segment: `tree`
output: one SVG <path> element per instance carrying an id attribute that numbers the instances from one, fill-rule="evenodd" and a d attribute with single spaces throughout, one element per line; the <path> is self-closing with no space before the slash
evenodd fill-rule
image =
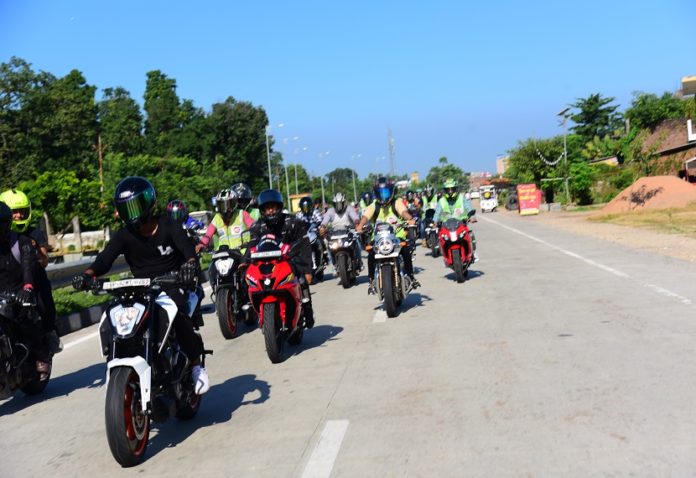
<path id="1" fill-rule="evenodd" d="M 187 156 L 198 159 L 200 161 L 210 161 L 212 144 L 214 139 L 209 122 L 208 118 L 203 110 L 194 106 L 192 100 L 184 100 L 181 105 L 179 112 L 180 122 L 180 129 L 175 133 L 172 148 L 173 155 L 182 156 Z"/>
<path id="2" fill-rule="evenodd" d="M 163 156 L 170 154 L 174 141 L 175 132 L 179 129 L 179 99 L 176 93 L 176 81 L 169 78 L 159 70 L 148 71 L 144 99 L 144 108 L 147 116 L 145 122 L 145 134 L 146 148 L 149 153 L 154 155 Z"/>
<path id="3" fill-rule="evenodd" d="M 669 119 L 677 119 L 686 117 L 686 102 L 666 92 L 660 97 L 652 93 L 634 92 L 634 97 L 630 106 L 623 115 L 630 120 L 631 127 L 641 129 L 645 128 L 653 130 L 663 121 Z"/>
<path id="4" fill-rule="evenodd" d="M 598 92 L 583 99 L 578 98 L 572 106 L 580 111 L 570 117 L 575 124 L 570 129 L 582 137 L 586 142 L 590 141 L 596 136 L 601 138 L 612 133 L 621 127 L 621 115 L 616 112 L 618 105 L 609 105 L 614 101 L 614 97 L 604 98 Z"/>
<path id="5" fill-rule="evenodd" d="M 143 153 L 143 138 L 142 134 L 143 118 L 138 104 L 133 100 L 125 89 L 119 87 L 103 89 L 104 97 L 98 104 L 98 110 L 99 126 L 103 147 L 107 150 L 114 153 L 122 153 L 126 155 L 135 155 Z"/>
<path id="6" fill-rule="evenodd" d="M 462 191 L 468 190 L 469 186 L 469 179 L 464 173 L 462 169 L 448 162 L 447 157 L 441 157 L 438 161 L 439 166 L 432 167 L 426 177 L 426 182 L 433 184 L 434 187 L 438 188 L 442 186 L 446 180 L 451 179 L 456 180 L 459 186 Z"/>

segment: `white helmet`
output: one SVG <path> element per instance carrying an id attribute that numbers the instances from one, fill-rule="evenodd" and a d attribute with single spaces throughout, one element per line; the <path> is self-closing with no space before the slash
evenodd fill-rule
<path id="1" fill-rule="evenodd" d="M 339 192 L 334 195 L 333 200 L 333 206 L 336 212 L 340 214 L 344 212 L 346 208 L 346 199 L 344 194 L 340 192 Z"/>

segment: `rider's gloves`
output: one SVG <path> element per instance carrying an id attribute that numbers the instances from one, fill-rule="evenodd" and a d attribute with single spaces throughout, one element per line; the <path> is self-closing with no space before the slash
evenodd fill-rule
<path id="1" fill-rule="evenodd" d="M 29 284 L 25 284 L 23 289 L 19 291 L 16 295 L 17 302 L 21 304 L 34 304 L 34 294 L 32 286 Z"/>
<path id="2" fill-rule="evenodd" d="M 192 285 L 195 281 L 198 275 L 198 270 L 197 263 L 189 261 L 182 264 L 179 271 L 179 277 L 181 282 L 186 285 Z"/>
<path id="3" fill-rule="evenodd" d="M 72 281 L 72 285 L 74 289 L 80 291 L 89 289 L 93 281 L 94 281 L 94 277 L 88 274 L 84 273 L 73 277 Z"/>

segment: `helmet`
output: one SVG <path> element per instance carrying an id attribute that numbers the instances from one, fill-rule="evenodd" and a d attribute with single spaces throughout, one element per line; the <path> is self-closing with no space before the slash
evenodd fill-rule
<path id="1" fill-rule="evenodd" d="M 228 215 L 232 213 L 237 208 L 238 202 L 238 198 L 236 193 L 228 189 L 222 189 L 216 196 L 216 204 L 219 212 L 223 215 Z"/>
<path id="2" fill-rule="evenodd" d="M 344 194 L 340 192 L 339 192 L 334 195 L 333 200 L 333 206 L 336 212 L 340 214 L 344 212 L 346 208 L 346 199 Z"/>
<path id="3" fill-rule="evenodd" d="M 373 195 L 371 192 L 367 191 L 363 193 L 362 194 L 361 196 L 365 204 L 368 205 L 373 202 Z"/>
<path id="4" fill-rule="evenodd" d="M 278 223 L 282 217 L 283 201 L 281 193 L 274 189 L 266 189 L 260 193 L 257 200 L 259 209 L 262 216 L 269 225 L 274 225 Z M 276 205 L 277 209 L 275 213 L 269 215 L 265 210 L 268 205 Z"/>
<path id="5" fill-rule="evenodd" d="M 31 217 L 31 204 L 27 196 L 23 192 L 16 189 L 10 189 L 0 194 L 0 201 L 4 202 L 11 210 L 13 218 L 16 213 L 19 213 L 19 218 L 12 221 L 11 228 L 17 232 L 24 232 L 28 227 Z"/>
<path id="6" fill-rule="evenodd" d="M 12 211 L 8 205 L 4 202 L 0 202 L 0 234 L 5 235 L 10 231 L 12 223 Z"/>
<path id="7" fill-rule="evenodd" d="M 180 200 L 176 199 L 171 201 L 167 205 L 167 214 L 170 219 L 175 222 L 182 222 L 186 219 L 188 215 L 186 206 L 184 202 Z"/>
<path id="8" fill-rule="evenodd" d="M 434 186 L 433 188 L 432 184 L 427 184 L 424 189 L 424 193 L 427 198 L 428 196 L 428 199 L 432 198 L 432 197 L 434 193 Z"/>
<path id="9" fill-rule="evenodd" d="M 385 177 L 381 177 L 375 185 L 374 190 L 375 199 L 383 206 L 389 204 L 393 198 L 394 190 L 394 184 L 390 181 L 388 181 Z"/>
<path id="10" fill-rule="evenodd" d="M 156 202 L 156 194 L 153 185 L 145 178 L 138 176 L 129 176 L 120 181 L 117 186 L 115 191 L 113 200 L 118 214 L 122 221 L 129 227 L 138 227 L 148 220 L 153 212 Z"/>
<path id="11" fill-rule="evenodd" d="M 230 187 L 230 190 L 236 193 L 237 197 L 238 205 L 243 209 L 247 208 L 251 202 L 253 197 L 251 189 L 247 184 L 239 182 L 234 184 Z"/>
<path id="12" fill-rule="evenodd" d="M 307 196 L 308 197 L 303 197 L 299 202 L 299 207 L 302 213 L 304 214 L 308 214 L 311 212 L 313 207 L 311 198 Z"/>
<path id="13" fill-rule="evenodd" d="M 412 190 L 408 190 L 406 193 L 406 198 L 408 202 L 412 202 L 413 201 L 415 196 L 413 191 Z"/>
<path id="14" fill-rule="evenodd" d="M 445 195 L 448 200 L 453 200 L 457 197 L 458 193 L 457 182 L 452 178 L 446 180 L 443 186 Z"/>

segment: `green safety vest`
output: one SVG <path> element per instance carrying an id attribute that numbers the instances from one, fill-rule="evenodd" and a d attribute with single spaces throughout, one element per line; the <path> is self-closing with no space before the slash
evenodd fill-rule
<path id="1" fill-rule="evenodd" d="M 422 209 L 423 211 L 427 211 L 429 209 L 435 209 L 437 205 L 438 200 L 436 195 L 433 195 L 432 199 L 428 200 L 426 196 L 424 194 L 422 197 Z"/>
<path id="2" fill-rule="evenodd" d="M 247 212 L 254 221 L 258 221 L 260 217 L 260 210 L 257 208 L 249 208 L 249 209 Z"/>
<path id="3" fill-rule="evenodd" d="M 454 205 L 450 205 L 450 204 L 446 197 L 443 196 L 439 201 L 441 209 L 439 220 L 442 222 L 452 217 L 459 219 L 466 217 L 468 212 L 464 202 L 464 194 L 459 194 L 456 201 L 455 201 Z"/>
<path id="4" fill-rule="evenodd" d="M 246 225 L 244 224 L 242 211 L 239 210 L 234 213 L 229 225 L 225 225 L 221 215 L 216 213 L 211 223 L 216 227 L 216 231 L 214 239 L 214 249 L 218 250 L 222 245 L 226 245 L 232 249 L 241 247 L 242 241 L 242 232 L 246 230 Z"/>
<path id="5" fill-rule="evenodd" d="M 381 208 L 379 204 L 375 205 L 378 213 L 375 219 L 373 215 L 372 223 L 382 222 L 391 224 L 396 229 L 401 224 L 405 222 L 398 214 L 393 203 L 386 208 Z M 396 232 L 396 237 L 402 239 L 406 239 L 407 235 L 406 229 L 402 228 Z M 373 240 L 374 238 L 374 230 L 373 232 Z"/>

